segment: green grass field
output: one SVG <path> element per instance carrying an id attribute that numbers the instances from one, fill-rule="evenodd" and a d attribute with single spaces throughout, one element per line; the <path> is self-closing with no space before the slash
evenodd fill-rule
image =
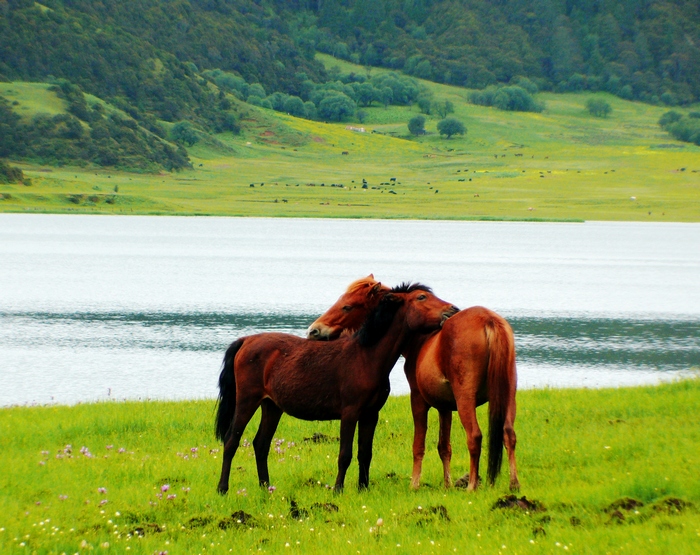
<path id="1" fill-rule="evenodd" d="M 591 94 L 539 94 L 547 105 L 544 113 L 509 113 L 466 103 L 468 90 L 425 82 L 437 99 L 450 99 L 468 131 L 465 137 L 441 138 L 436 131 L 437 117 L 428 118 L 425 137 L 410 138 L 406 122 L 417 113 L 417 107 L 369 107 L 363 133 L 345 129 L 360 124 L 311 122 L 241 103 L 241 135 L 221 134 L 213 141 L 202 141 L 189 150 L 195 168 L 178 173 L 140 174 L 92 168 L 60 168 L 17 163 L 32 180 L 32 186 L 0 185 L 0 212 L 31 212 L 316 217 L 474 219 L 700 221 L 700 147 L 675 141 L 656 124 L 666 108 L 630 102 L 599 92 L 614 108 L 610 118 L 590 117 L 583 107 Z M 42 84 L 0 83 L 0 94 L 18 102 L 17 111 L 27 117 L 39 112 L 59 113 L 65 106 Z M 319 55 L 328 66 L 339 64 L 345 70 L 366 71 L 360 67 Z M 363 178 L 369 188 L 361 188 Z"/>
<path id="2" fill-rule="evenodd" d="M 243 552 L 298 553 L 538 553 L 696 553 L 700 540 L 700 483 L 697 478 L 700 437 L 700 380 L 693 379 L 661 386 L 602 390 L 533 390 L 519 392 L 518 455 L 521 495 L 535 504 L 525 508 L 493 508 L 507 492 L 507 467 L 494 488 L 484 487 L 475 493 L 441 487 L 441 466 L 436 452 L 437 416 L 432 414 L 421 490 L 410 491 L 412 421 L 408 397 L 392 397 L 380 414 L 369 491 L 356 491 L 357 463 L 351 465 L 345 493 L 337 495 L 328 489 L 336 473 L 338 422 L 305 422 L 283 417 L 269 460 L 273 492 L 258 487 L 252 447 L 242 447 L 234 459 L 230 493 L 224 498 L 215 493 L 222 453 L 213 436 L 214 405 L 213 401 L 104 403 L 72 406 L 7 408 L 0 410 L 0 553 L 239 553 Z M 456 477 L 468 469 L 468 457 L 463 430 L 454 422 L 452 474 Z M 253 421 L 243 436 L 251 442 L 257 426 Z M 309 441 L 316 434 L 325 434 L 329 442 Z"/>

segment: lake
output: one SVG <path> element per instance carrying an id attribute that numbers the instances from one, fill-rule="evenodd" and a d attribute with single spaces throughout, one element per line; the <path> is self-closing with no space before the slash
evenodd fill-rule
<path id="1" fill-rule="evenodd" d="M 506 317 L 515 329 L 520 387 L 600 387 L 654 383 L 692 374 L 700 365 L 700 224 L 588 222 L 584 224 L 491 222 L 99 216 L 0 214 L 0 405 L 70 403 L 114 399 L 214 398 L 221 359 L 228 344 L 241 335 L 274 330 L 303 335 L 307 326 L 331 305 L 351 281 L 371 273 L 389 286 L 416 280 L 432 286 L 437 295 L 462 307 L 485 305 Z M 402 394 L 409 391 L 399 364 L 392 374 L 392 393 Z"/>

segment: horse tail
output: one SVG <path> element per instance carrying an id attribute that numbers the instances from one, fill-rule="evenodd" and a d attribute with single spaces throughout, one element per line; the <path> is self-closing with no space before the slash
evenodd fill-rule
<path id="1" fill-rule="evenodd" d="M 516 387 L 515 356 L 515 350 L 512 332 L 507 322 L 498 317 L 488 319 L 485 325 L 485 329 L 488 346 L 489 358 L 487 373 L 489 412 L 489 443 L 488 466 L 487 474 L 489 483 L 493 485 L 501 470 L 503 452 L 504 426 L 511 396 L 511 392 Z"/>
<path id="2" fill-rule="evenodd" d="M 234 364 L 234 360 L 238 351 L 244 343 L 244 339 L 238 339 L 229 346 L 224 356 L 221 372 L 219 378 L 219 390 L 218 405 L 215 428 L 217 440 L 218 439 L 224 442 L 234 417 L 236 405 L 236 386 Z"/>

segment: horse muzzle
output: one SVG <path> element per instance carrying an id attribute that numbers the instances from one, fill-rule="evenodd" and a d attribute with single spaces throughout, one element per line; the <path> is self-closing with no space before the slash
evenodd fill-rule
<path id="1" fill-rule="evenodd" d="M 456 314 L 459 310 L 456 306 L 452 305 L 446 312 L 444 312 L 440 323 L 440 327 L 442 327 L 447 320 L 452 316 Z"/>

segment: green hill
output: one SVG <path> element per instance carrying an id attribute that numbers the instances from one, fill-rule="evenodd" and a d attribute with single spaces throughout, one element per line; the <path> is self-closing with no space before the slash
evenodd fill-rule
<path id="1" fill-rule="evenodd" d="M 698 206 L 700 159 L 700 147 L 675 140 L 657 124 L 667 108 L 619 99 L 607 93 L 538 93 L 546 106 L 545 112 L 508 112 L 467 102 L 467 89 L 420 81 L 436 101 L 452 101 L 455 116 L 465 124 L 468 133 L 448 139 L 436 133 L 440 115 L 426 115 L 426 135 L 410 136 L 406 123 L 420 112 L 417 106 L 367 106 L 365 123 L 313 121 L 231 100 L 241 126 L 238 134 L 222 133 L 188 147 L 192 168 L 178 173 L 135 174 L 108 168 L 50 168 L 36 163 L 17 163 L 32 185 L 8 184 L 0 186 L 0 210 L 133 214 L 197 214 L 255 216 L 572 220 L 700 221 Z M 591 96 L 607 101 L 613 110 L 607 118 L 593 117 L 585 108 Z M 320 55 L 330 72 L 365 71 L 361 67 Z M 34 100 L 30 94 L 16 90 L 17 110 L 31 116 Z M 0 95 L 8 96 L 15 84 L 0 84 Z M 43 94 L 48 94 L 41 84 L 35 86 Z"/>

